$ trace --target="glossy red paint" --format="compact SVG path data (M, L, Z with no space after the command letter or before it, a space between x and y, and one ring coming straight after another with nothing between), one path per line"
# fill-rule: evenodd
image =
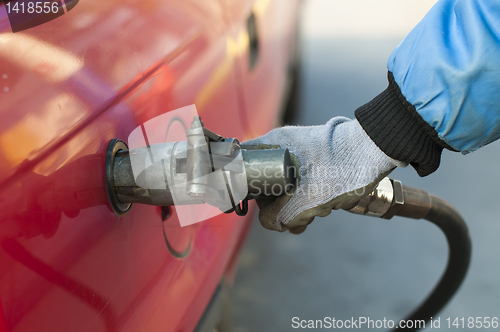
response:
M126 141L130 132L140 124L161 114L194 103L207 127L225 136L245 139L269 129L274 123L286 78L283 68L288 61L294 31L296 4L293 0L261 1L238 1L240 7L222 0L104 1L82 0L74 10L51 22L16 34L10 33L4 7L0 9L0 60L0 256L0 331L193 331L224 274L233 276L237 258L251 219L224 214L184 229L180 229L174 210L164 223L159 207L135 205L124 217L117 217L108 206L104 184L104 155L108 142L115 137ZM252 11L256 13L262 52L252 73L245 67L249 45L245 42L246 20ZM166 247L165 236L179 252L188 246L187 256L177 257Z
M259 136L279 125L280 113L284 104L283 96L285 96L291 82L289 78L292 69L298 30L297 25L300 1L278 0L260 0L254 1L222 0L231 19L231 34L236 45L242 50L239 54L237 61L237 67L238 83L241 87L243 103L242 108L245 112L243 118L253 136ZM247 50L250 42L246 33L249 12L254 14L256 21L256 32L258 39L257 65L251 69L250 54Z

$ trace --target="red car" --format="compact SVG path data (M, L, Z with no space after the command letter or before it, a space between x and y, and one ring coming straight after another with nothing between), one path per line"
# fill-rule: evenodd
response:
M226 137L237 137L242 141L264 133L274 127L286 97L293 68L299 0L134 0L108 1L86 0L64 15L52 21L18 33L11 32L4 5L0 7L0 331L212 331L217 324L223 329L221 321L225 290L232 283L238 255L252 218L226 214L186 227L180 227L174 209L135 204L127 214L119 216L111 210L106 194L104 168L106 148L113 138L126 140L132 130L153 117L194 103L207 128Z

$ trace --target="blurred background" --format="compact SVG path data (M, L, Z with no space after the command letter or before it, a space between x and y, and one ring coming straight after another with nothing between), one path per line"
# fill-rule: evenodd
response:
M398 218L387 220L352 215L343 211L334 211L330 216L316 219L300 236L264 230L256 220L241 258L233 296L233 319L235 332L258 331L292 331L292 317L309 320L330 317L347 320L353 317L368 317L374 320L386 318L399 321L417 306L429 293L440 277L447 260L447 245L443 234L427 221ZM302 13L302 53L298 94L298 113L293 123L304 125L323 124L337 114L353 118L355 109L373 98L387 87L386 62L393 49L420 20L436 1L428 0L309 0L304 2ZM500 240L500 223L498 215L500 179L498 172L500 159L500 143L496 142L466 156L448 151L444 151L440 170L425 178L419 178L411 167L397 170L390 175L408 185L422 188L449 201L460 211L469 225L473 244L472 261L468 275L459 291L441 314L441 329L446 330L445 319L449 317L500 317Z

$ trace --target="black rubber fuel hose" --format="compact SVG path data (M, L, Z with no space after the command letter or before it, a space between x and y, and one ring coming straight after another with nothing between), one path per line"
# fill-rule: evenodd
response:
M445 235L448 243L449 253L446 269L440 281L430 294L417 310L404 319L406 321L425 321L426 323L440 311L449 301L457 291L465 277L469 266L471 255L471 242L468 228L462 217L454 207L444 200L419 189L404 186L405 201L404 205L397 214L402 216L414 218L423 218L438 226ZM399 327L393 331L415 331L419 328L403 328ZM428 210L427 214L421 215L424 210ZM418 206L424 207L419 211Z

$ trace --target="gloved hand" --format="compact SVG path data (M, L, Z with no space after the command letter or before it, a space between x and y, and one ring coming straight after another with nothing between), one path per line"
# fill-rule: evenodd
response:
M264 198L256 200L260 208L259 219L264 228L282 231L288 230L297 234L303 232L316 216L323 217L329 215L333 209L348 209L354 206L359 200L372 192L376 187L380 180L389 174L396 166L404 167L408 164L390 158L378 148L365 132L357 120L353 120L343 117L335 117L324 125L303 127L297 126L291 126L274 129L264 136L241 143L246 148L266 148L275 147L286 148L297 157L300 163L300 176L299 185L294 192L277 198Z

